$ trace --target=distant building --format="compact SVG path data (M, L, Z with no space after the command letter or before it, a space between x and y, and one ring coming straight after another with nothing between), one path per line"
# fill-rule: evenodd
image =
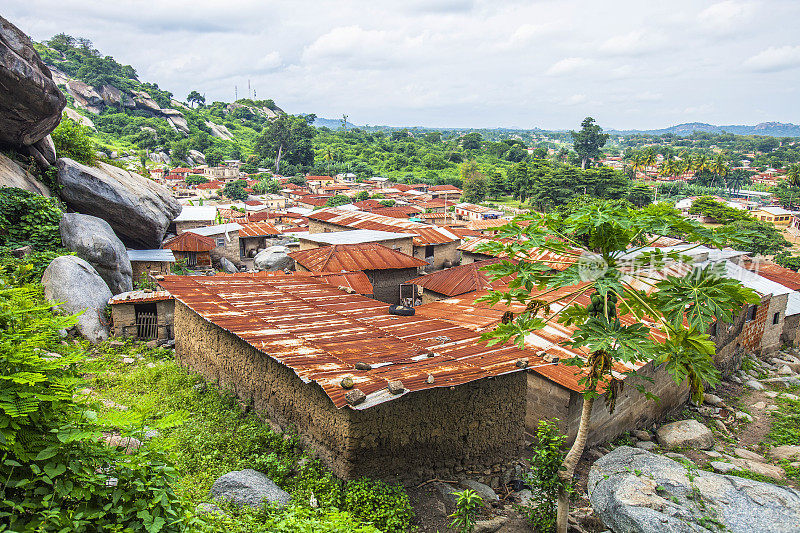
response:
M215 248L211 250L212 259L217 259L220 257L225 257L236 264L245 257L245 253L240 245L239 232L243 227L237 223L228 223L197 228L190 230L195 234L214 239L215 244Z
M214 224L217 216L217 207L213 206L194 206L184 205L180 214L172 222L170 226L170 232L176 235L193 228L202 227Z
M210 269L212 266L211 262L210 251L216 247L216 243L214 239L196 234L190 231L187 231L176 236L162 244L162 248L171 249L177 261L185 261L186 266L190 268L199 268Z
M154 249L150 250L127 250L127 254L131 264L133 277L134 281L138 280L142 274L151 275L167 275L171 273L171 267L175 262L175 258L173 252L169 249Z
M750 214L759 220L769 222L775 225L788 225L790 224L793 212L777 206L770 206L768 207L764 207L752 210Z

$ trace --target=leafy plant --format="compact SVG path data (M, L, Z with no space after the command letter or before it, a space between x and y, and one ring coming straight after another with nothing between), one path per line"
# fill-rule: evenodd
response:
M457 498L455 511L450 516L452 520L450 527L456 530L460 533L471 533L474 529L478 512L482 503L482 499L477 493L470 489L466 489L463 491L454 493Z
M385 533L401 533L409 530L414 516L408 496L403 488L398 485L392 485L379 481L364 478L346 483L343 508L362 521L373 525Z
M21 246L29 244L42 251L58 249L61 245L59 223L63 213L57 201L22 189L5 187L0 187L0 245L12 245Z
M86 127L78 124L71 119L64 117L59 124L51 134L51 137L54 143L58 157L65 157L70 158L80 163L91 166L96 163L96 148L93 141L89 137L86 132Z
M556 506L558 498L559 490L571 491L571 487L559 475L565 454L563 447L567 436L561 434L556 424L548 420L541 420L537 428L536 441L532 448L531 468L525 477L525 481L531 488L532 496L531 505L521 506L521 510L530 525L537 531L544 533L555 531L556 521Z

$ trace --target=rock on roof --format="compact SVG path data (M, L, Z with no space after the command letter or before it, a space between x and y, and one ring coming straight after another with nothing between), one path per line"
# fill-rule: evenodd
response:
M343 244L296 251L289 254L297 263L312 271L327 271L331 272L344 271L400 269L428 266L426 262L422 260L376 243L364 243L360 244Z

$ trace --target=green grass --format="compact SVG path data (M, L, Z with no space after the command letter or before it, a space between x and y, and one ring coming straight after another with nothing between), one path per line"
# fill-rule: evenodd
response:
M175 493L191 507L209 500L209 491L215 479L227 472L249 468L262 472L292 495L292 504L286 509L232 510L229 518L207 518L213 531L299 531L374 532L373 523L386 533L410 530L413 514L408 497L401 487L368 480L342 482L302 448L296 435L275 433L252 413L244 414L234 396L213 386L195 387L203 381L199 376L189 373L172 360L172 351L158 348L150 349L139 343L127 342L123 347L112 347L107 342L95 348L87 346L96 356L88 366L89 385L103 399L109 399L129 409L103 408L99 414L101 419L114 426L127 428L140 436L146 428L155 429L161 434L147 443L148 447L165 451L179 473ZM134 364L121 363L124 357L135 357ZM319 509L312 509L311 500L318 502Z
M778 397L773 400L779 408L771 413L772 425L769 433L767 436L768 440L775 445L796 445L800 440L800 401L790 400Z

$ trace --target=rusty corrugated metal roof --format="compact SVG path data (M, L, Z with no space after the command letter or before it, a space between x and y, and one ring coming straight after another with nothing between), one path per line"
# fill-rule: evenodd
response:
M435 292L449 296L457 296L465 293L507 286L507 281L501 280L493 282L489 279L488 273L479 270L481 267L497 263L504 259L494 258L433 272L408 281L407 283L415 284Z
M108 303L112 305L124 303L144 303L168 300L172 299L172 295L167 291L157 291L135 290L118 294L111 297Z
M236 273L232 274L222 273L216 273L217 276L230 276L260 278L276 278L290 276L313 278L318 279L334 287L341 288L351 289L359 294L366 295L373 295L374 289L366 274L361 271L339 272L310 272L258 271L256 272Z
M259 221L257 222L251 222L242 224L242 229L239 230L239 237L257 237L274 236L282 233L270 223L265 221Z
M230 332L277 361L289 367L304 381L318 383L338 408L344 407L346 390L339 385L345 376L352 377L356 387L367 395L367 400L354 408L363 409L401 396L388 394L388 381L401 380L407 393L431 388L455 386L479 379L520 371L515 362L522 357L527 357L532 365L543 364L542 360L512 345L487 347L474 332L447 322L418 316L404 317L387 314L388 306L381 302L339 290L320 281L303 276L265 278L235 275L227 276L168 276L160 283L178 300L207 320ZM355 370L355 364L361 362L371 365L371 370Z
M328 271L332 272L343 271L401 269L428 266L425 261L376 243L360 243L358 244L341 244L291 252L289 255L299 264L312 271Z
M199 235L190 231L186 231L162 244L162 248L167 248L174 251L185 252L204 252L212 250L216 247L216 243L214 239L209 237Z
M741 266L759 275L793 290L800 290L800 273L781 266L771 261L764 260L758 261L746 256L742 262Z
M414 235L413 243L419 246L423 245L442 244L460 240L457 236L445 229L433 225L414 222L371 213L345 211L332 208L317 211L309 215L309 219L321 221L343 227L362 229L369 229L383 231L409 233Z
M555 270L563 271L576 261L576 257L571 254L561 254L547 250L535 249L528 252L526 256L517 257L517 259L524 259L531 262L538 262L543 263ZM490 237L489 236L470 239L457 248L459 251L490 256L487 252L479 250L479 247L485 243L495 241L506 244L510 244L514 241L506 238ZM507 253L501 253L496 257L503 258L508 257Z

